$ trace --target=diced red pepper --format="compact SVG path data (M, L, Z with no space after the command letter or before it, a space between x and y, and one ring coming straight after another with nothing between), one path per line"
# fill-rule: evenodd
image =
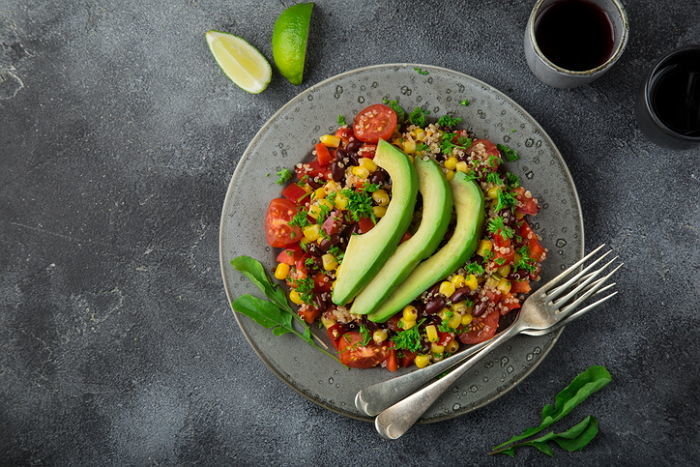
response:
M518 203L518 206L515 211L523 214L536 215L539 211L539 206L535 198L526 196L526 191L524 187L519 187L514 189Z
M303 260L306 254L297 244L284 249L279 253L276 259L277 263L283 263L292 266L299 260Z
M523 280L521 281L515 280L511 282L511 293L529 293L531 290L530 281L528 280Z
M349 142L351 137L354 137L354 134L352 128L348 127L343 127L345 128L339 128L334 135L338 137L346 144Z
M321 312L318 308L308 305L302 305L298 312L299 314L306 323L311 324L317 319Z
M316 156L319 166L324 167L328 166L333 160L331 153L328 148L324 145L320 143L315 145Z
M359 231L362 235L363 234L367 232L373 228L375 224L374 223L371 218L367 217L362 217L361 219L360 217L358 224Z
M365 144L359 149L358 154L358 156L372 159L375 155L376 151L376 145L370 144Z
M284 188L281 193L283 197L288 199L296 203L298 203L300 199L307 195L306 191L301 187L295 183L291 183Z
M387 362L386 367L389 371L394 372L398 370L398 365L397 352L394 348L390 348L389 350L389 354L386 361Z

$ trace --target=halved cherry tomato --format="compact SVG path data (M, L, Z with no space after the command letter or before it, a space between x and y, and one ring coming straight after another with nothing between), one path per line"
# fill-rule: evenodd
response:
M360 111L354 118L353 129L356 138L361 141L369 143L377 143L379 139L389 139L396 129L398 120L396 112L386 105L380 104L374 104Z
M283 197L288 199L296 203L298 203L300 199L307 195L306 191L301 187L295 183L291 183L284 188L281 193Z
M299 314L306 323L311 324L317 319L321 312L320 309L313 306L306 305L302 305L298 312Z
M468 148L467 152L471 152L477 144L483 144L485 148L486 155L492 155L496 156L500 158L501 156L500 152L495 144L489 140L485 139L476 139L472 141L472 145Z
M522 307L520 301L515 297L509 293L504 295L500 302L501 312L504 315L515 309Z
M265 221L266 239L268 244L273 247L284 247L292 245L298 242L301 238L301 229L296 226L290 226L289 223L297 212L297 207L292 201L282 198L276 198L270 201L267 211Z
M516 212L520 212L524 214L534 215L539 212L539 206L536 200L532 196L528 197L525 195L526 191L524 187L519 187L514 190L515 191L517 200L519 205L516 209Z
M401 357L400 358L400 363L401 367L408 367L413 364L416 354L413 352L403 349L405 350L400 350L396 353L400 353Z
M499 232L493 235L495 248L494 251L495 253L492 259L495 263L499 265L503 265L510 264L514 259L515 251L512 245L511 239L504 237ZM505 252L499 251L504 248L508 249ZM503 261L494 261L499 258Z
M315 145L316 156L318 164L322 167L324 167L328 165L332 162L333 158L330 151L325 145L319 143Z
M327 292L331 290L332 281L327 275L322 272L317 272L319 273L314 274L313 278L314 282L314 290L318 292Z
M363 217L359 219L358 223L358 227L360 234L363 234L367 232L373 228L375 224L374 223L371 218L367 217Z
M331 326L327 329L327 333L329 337L331 343L337 351L339 348L339 341L342 336L342 326L336 323Z
M485 316L475 317L470 324L470 331L459 335L459 338L462 343L471 345L485 341L493 337L498 327L500 315L497 309Z
M445 346L455 338L453 333L445 332L438 331L438 345Z
M389 371L394 372L398 370L398 365L397 352L394 348L390 348L389 350L389 354L386 361L386 367Z
M348 127L342 127L344 128L340 128L336 131L335 136L339 137L343 142L347 144L354 135L352 129Z
M330 168L322 166L315 160L310 162L302 164L295 168L296 175L299 180L303 180L305 176L313 178L319 177L329 181L332 178Z
M530 280L515 280L511 282L511 293L528 293L531 291Z
M277 263L283 263L292 266L299 260L303 260L306 254L297 244L285 248L279 253L276 259Z
M545 256L545 249L541 244L536 233L531 228L527 222L524 220L519 230L519 234L528 247L528 255L537 262L541 262Z
M372 342L365 346L361 346L362 337L358 331L351 331L342 335L338 343L338 350L341 363L349 367L356 368L369 368L378 365L388 357L388 348L385 346L380 346Z
M358 156L373 159L375 155L376 151L376 145L368 144L364 144L358 151Z

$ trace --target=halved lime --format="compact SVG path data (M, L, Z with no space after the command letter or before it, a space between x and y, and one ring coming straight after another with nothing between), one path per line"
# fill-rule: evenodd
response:
M310 22L314 3L300 3L292 6L284 10L277 19L273 28L272 41L272 52L274 61L281 74L293 84L298 85L302 83Z
M270 64L262 54L252 45L240 37L220 31L210 30L205 35L209 48L221 69L234 83L249 93L257 94L266 89L271 80L272 72Z

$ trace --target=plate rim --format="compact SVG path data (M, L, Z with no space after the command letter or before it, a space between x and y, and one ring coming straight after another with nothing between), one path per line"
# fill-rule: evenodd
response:
M554 149L555 155L561 161L565 176L572 187L581 230L579 246L581 257L585 251L585 227L582 208L577 188L565 159L556 145L539 121L535 118L513 99L492 85L463 72L439 66L416 63L386 63L360 67L334 75L308 87L291 98L269 117L256 133L244 150L236 165L228 185L221 211L219 226L219 255L220 271L229 307L240 330L249 345L258 357L273 374L296 392L315 404L340 415L365 422L374 423L374 417L365 417L327 404L298 388L279 371L259 349L241 324L240 318L232 306L233 296L226 279L228 260L224 258L224 221L227 210L233 202L235 185L240 177L244 159L248 157L249 153L276 118L288 108L292 107L294 101L314 92L319 88L347 76L377 69L396 67L416 67L455 74L470 80L491 90L540 127L543 138L547 140ZM530 375L545 359L554 347L565 328L563 327L554 333L551 344L533 364L517 379L500 392L470 408L425 420L419 420L417 424L427 424L439 422L462 416L488 405L512 390Z

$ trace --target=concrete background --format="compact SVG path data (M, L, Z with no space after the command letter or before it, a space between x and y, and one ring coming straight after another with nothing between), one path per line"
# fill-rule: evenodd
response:
M360 465L465 464L689 465L697 461L700 443L699 310L699 151L673 152L653 146L638 132L633 113L634 97L646 71L660 55L685 44L700 43L700 1L627 2L632 35L625 55L610 73L588 87L565 91L542 86L526 68L521 41L532 1L378 2L319 1L314 14L305 83L295 88L276 74L269 89L259 96L247 95L225 79L208 52L202 33L214 27L244 36L270 58L269 38L274 18L288 2L190 0L169 2L68 0L60 2L0 0L0 463L5 464L356 464ZM403 61L436 64L471 74L506 92L539 120L563 152L580 190L589 247L607 241L628 264L618 278L621 297L567 329L552 354L524 383L492 405L452 421L416 428L396 443L380 440L371 425L343 418L306 401L272 375L248 347L229 312L218 271L217 232L220 210L229 178L247 143L270 114L302 89L332 75L364 65ZM607 366L615 378L612 384L576 410L560 429L591 413L600 419L601 434L584 452L570 454L558 451L553 461L536 452L524 451L515 460L487 457L488 448L536 422L539 408L578 373L593 363Z

